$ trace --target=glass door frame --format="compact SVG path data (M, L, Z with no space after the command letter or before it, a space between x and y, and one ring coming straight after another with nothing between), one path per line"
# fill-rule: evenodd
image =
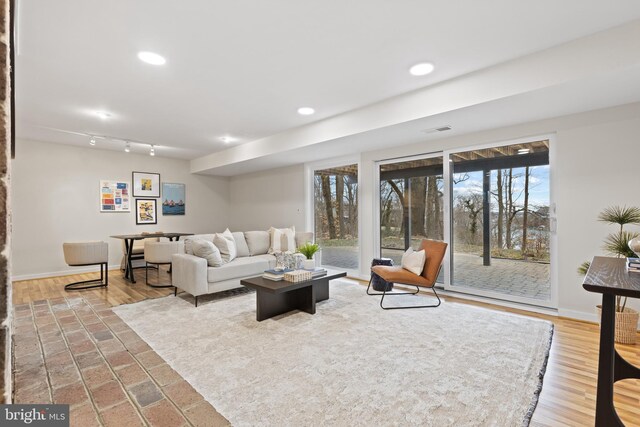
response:
M556 139L555 134L547 134L504 141L471 146L466 146L443 151L444 161L444 234L445 240L448 244L448 249L445 258L445 279L444 290L518 303L554 309L558 307L557 265L556 205L554 195L553 167L555 158ZM452 203L453 199L452 172L452 164L451 155L456 153L507 146L522 143L526 143L541 140L549 140L549 170L550 224L550 300L540 300L478 289L466 286L452 284L453 254L452 250L453 230Z
M447 224L448 209L446 195L446 179L444 179L446 170L444 155L444 151L438 151L410 156L406 156L375 161L374 170L373 201L374 223L374 253L376 257L381 257L381 236L380 229L381 225L380 186L380 167L387 164L400 163L409 161L420 160L439 157L443 158L443 181L445 182L443 202L443 216L444 228L443 233L446 242L448 233L446 228ZM449 272L449 263L446 261L443 264L445 283ZM447 255L444 255L446 259L449 251L447 247ZM443 286L443 283L437 282L437 284Z
M359 156L346 156L309 163L305 163L304 168L305 206L305 229L314 232L314 241L318 240L315 234L315 205L314 201L315 187L315 171L319 170L339 167L356 164L358 168L358 188L357 192L358 204L357 210L358 214L358 267L354 269L339 268L334 266L329 266L321 265L322 267L330 269L338 269L342 271L346 271L348 276L355 277L359 277L362 266L363 252L362 243L362 214L363 210L362 203L362 192L361 188L362 178L361 161Z

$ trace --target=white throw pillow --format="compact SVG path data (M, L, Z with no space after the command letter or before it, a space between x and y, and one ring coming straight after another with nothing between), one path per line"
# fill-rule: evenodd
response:
M214 267L221 267L224 263L219 250L212 242L200 239L191 239L191 247L193 251L193 255L198 257L205 258L209 266Z
M421 275L424 268L426 258L426 254L424 250L416 251L411 247L403 254L401 262L402 268L407 270L417 275Z
M229 262L236 258L237 252L235 241L233 235L228 228L222 233L216 233L214 237L213 242L219 249L224 262Z
M276 252L296 252L295 231L295 226L288 228L279 229L272 227L269 230L271 246L270 247L268 253L272 254Z
M244 233L245 238L248 248L250 256L260 255L268 253L270 246L270 237L268 231L248 231Z
M243 232L232 232L236 246L236 257L246 257L250 256L250 252Z

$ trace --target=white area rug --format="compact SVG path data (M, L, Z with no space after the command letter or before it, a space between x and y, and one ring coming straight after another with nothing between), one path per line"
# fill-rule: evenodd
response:
M255 320L255 293L250 293L208 302L194 308L192 301L172 296L115 307L114 311L223 415L235 426L303 426L312 425L365 426L384 425L459 426L508 426L527 425L540 389L553 329L550 322L444 301L439 308L385 311L378 307L379 297L367 296L363 286L348 280L331 281L331 299L318 304L315 316L298 311L261 322ZM401 296L394 299L410 303L423 296Z

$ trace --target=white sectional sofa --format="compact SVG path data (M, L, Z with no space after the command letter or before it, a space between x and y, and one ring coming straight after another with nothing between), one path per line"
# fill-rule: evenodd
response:
M206 258L196 257L192 252L190 241L194 239L213 241L214 234L204 234L189 236L184 240L184 254L173 254L172 259L172 283L178 293L178 289L188 292L195 297L195 305L197 306L198 296L241 287L240 280L246 278L261 275L265 270L276 267L276 256L267 253L270 247L270 235L268 231L232 232L236 244L237 252L237 257L231 261L219 267L209 267ZM295 236L296 248L313 240L313 232L297 232Z

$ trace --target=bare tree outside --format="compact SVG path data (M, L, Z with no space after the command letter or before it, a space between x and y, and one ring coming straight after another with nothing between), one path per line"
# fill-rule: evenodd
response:
M357 269L359 252L358 231L358 198L357 165L346 165L348 166L318 170L314 171L314 199L315 237L321 248L320 258L323 265L349 269Z

